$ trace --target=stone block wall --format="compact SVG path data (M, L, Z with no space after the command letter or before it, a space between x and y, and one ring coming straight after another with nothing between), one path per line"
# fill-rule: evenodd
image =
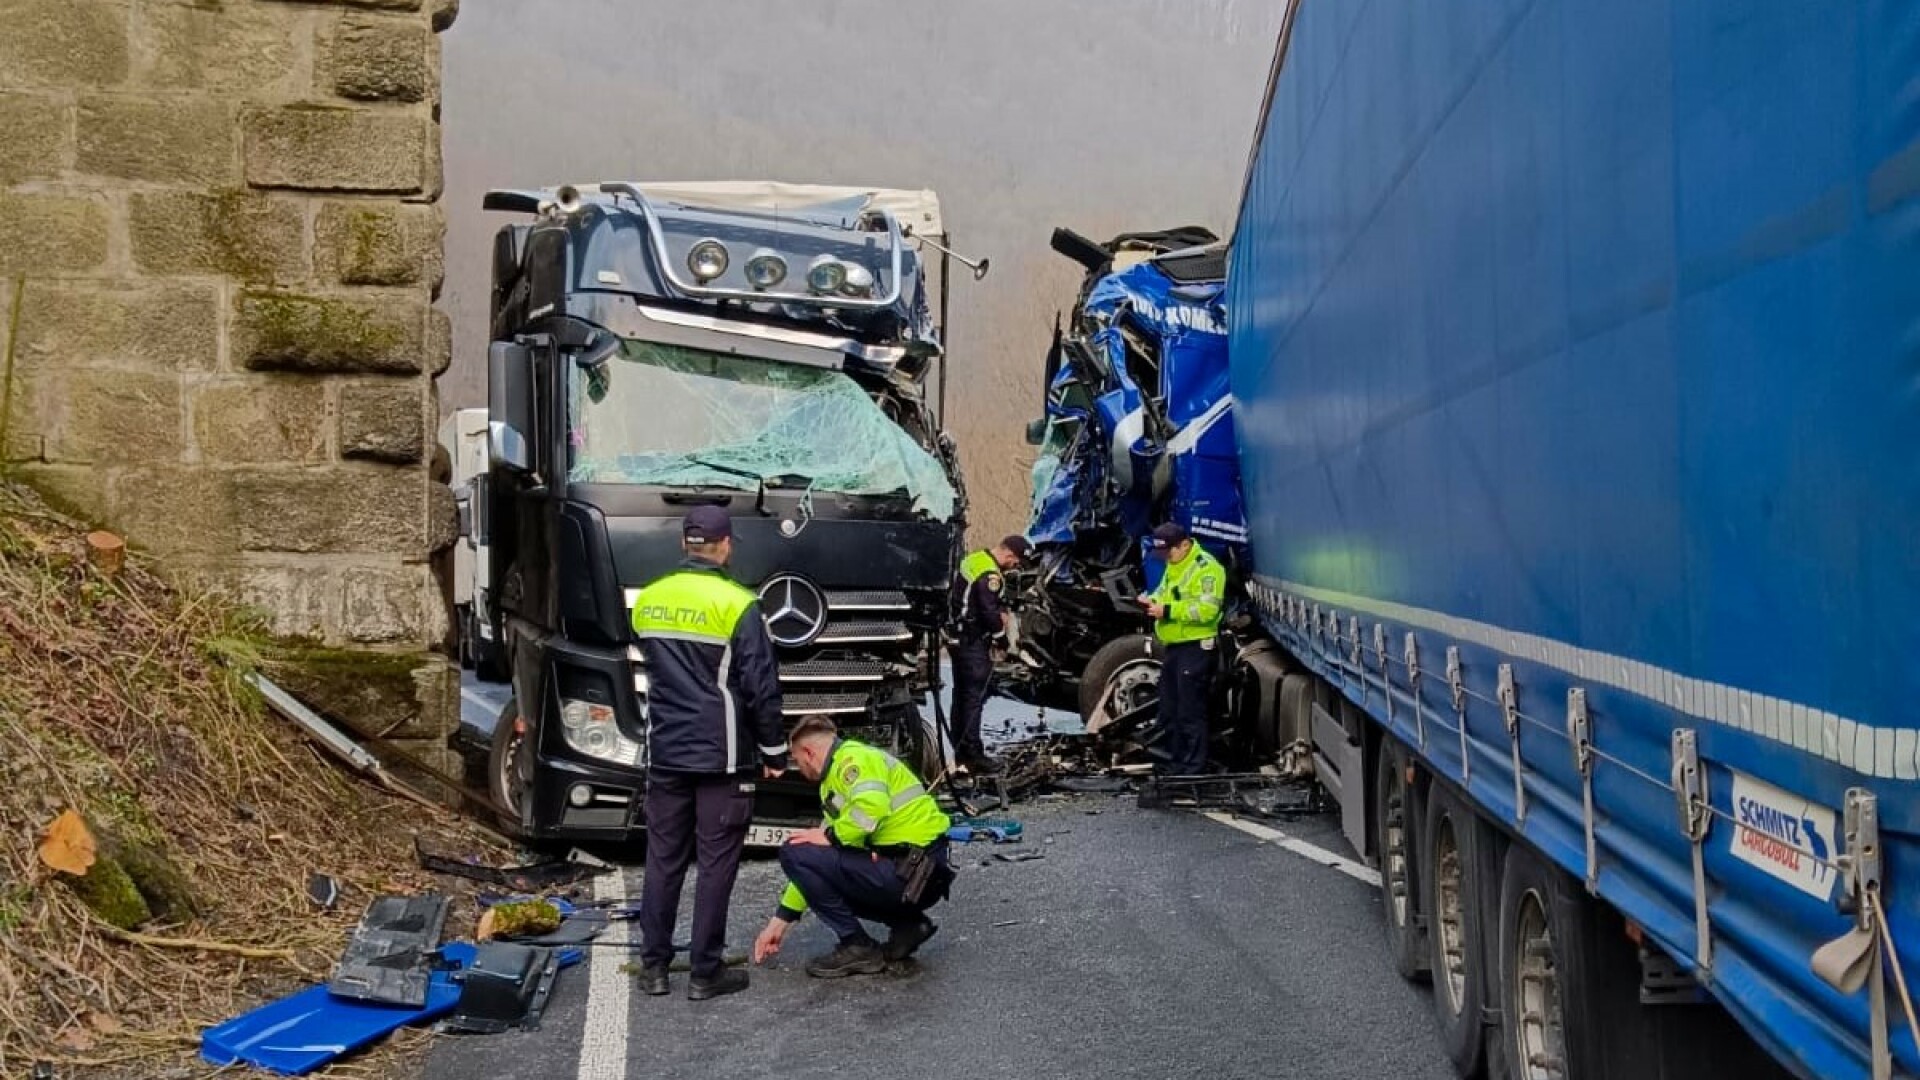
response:
M187 577L218 585L270 615L277 633L332 645L421 651L442 641L447 623L428 560L449 539L450 498L430 477L437 410L433 380L450 362L449 323L433 306L443 280L438 33L452 22L458 0L0 0L0 346L8 360L0 448L14 469L71 509L121 530Z

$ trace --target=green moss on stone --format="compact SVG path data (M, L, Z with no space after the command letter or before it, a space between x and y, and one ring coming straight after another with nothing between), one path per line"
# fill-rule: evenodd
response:
M83 876L57 875L93 913L109 924L124 930L134 930L152 918L152 910L127 871L119 862L109 856L100 856Z
M380 319L354 303L317 297L279 294L251 294L244 300L246 320L253 335L248 366L312 371L371 370L407 370L406 359L395 355L406 342L406 333L398 324Z
M262 244L264 219L272 213L271 205L257 195L244 191L226 191L209 195L206 208L206 235L213 263L221 271L243 281L267 282L275 278L277 257L268 244Z

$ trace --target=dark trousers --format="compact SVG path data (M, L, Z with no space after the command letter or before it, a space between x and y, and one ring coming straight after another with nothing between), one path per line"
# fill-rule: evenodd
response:
M809 907L843 942L865 936L862 919L892 927L913 924L923 917L923 906L906 903L902 898L903 884L894 858L862 850L819 845L785 844L780 850L779 861L790 879L799 889ZM947 865L946 843L940 842L931 850L943 867Z
M644 809L648 834L640 921L643 940L642 960L647 965L667 965L672 959L673 939L682 887L688 869L697 857L698 868L691 934L691 971L697 978L710 978L723 971L723 955L729 905L752 813L755 786L751 778L649 771Z
M1198 775L1206 769L1208 748L1208 706L1215 653L1200 642L1186 642L1165 647L1159 686L1159 723L1165 735L1169 760L1164 768L1172 775Z
M953 671L953 734L956 756L960 759L983 756L985 752L981 734L982 711L989 692L993 669L991 647L986 640L970 641L963 639L950 646Z

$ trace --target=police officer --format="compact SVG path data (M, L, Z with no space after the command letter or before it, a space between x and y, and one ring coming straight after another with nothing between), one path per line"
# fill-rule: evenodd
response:
M909 958L938 928L924 915L927 908L945 896L952 877L947 855L949 819L917 777L897 759L873 747L839 737L832 721L822 715L804 718L792 733L794 762L805 777L819 781L826 822L796 835L780 850L780 863L790 879L776 913L754 942L753 959L757 965L777 953L791 924L810 908L838 935L838 947L806 964L807 974L825 978L881 973L888 961ZM877 944L861 924L863 919L890 927L885 946Z
M1008 617L1001 605L1002 572L1017 566L1030 552L1030 545L1023 536L1008 536L992 549L975 551L963 559L951 583L950 601L954 616L954 641L952 645L954 734L956 763L971 772L991 771L996 764L986 755L981 735L981 719L993 672L992 641L1006 632Z
M642 907L642 989L649 995L667 995L677 909L686 871L697 853L699 868L691 936L690 1000L704 1000L746 989L748 975L723 966L723 949L728 907L753 809L756 777L775 778L787 768L787 749L776 660L754 594L730 580L723 571L733 551L730 518L723 508L701 505L685 515L682 532L686 558L679 568L641 589L631 617L649 677L649 766L644 808L648 834Z
M1218 629L1226 587L1226 570L1178 525L1169 522L1154 529L1150 542L1152 554L1166 563L1159 587L1138 599L1154 620L1154 631L1164 650L1159 689L1159 724L1167 739L1169 760L1155 770L1167 775L1186 776L1202 774L1208 761L1208 711Z

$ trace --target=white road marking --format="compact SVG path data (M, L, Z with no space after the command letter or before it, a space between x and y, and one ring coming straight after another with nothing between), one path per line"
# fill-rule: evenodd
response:
M1381 886L1382 880L1379 872L1357 862L1268 826L1237 818L1228 813L1217 811L1206 811L1202 814L1209 819L1261 839L1376 888Z
M581 1038L577 1080L626 1080L632 976L621 970L626 952L617 947L631 941L633 921L612 921L599 942L607 947L593 950L588 963L588 997ZM624 869L614 873L599 875L595 880L594 893L596 900L619 906L628 899Z

